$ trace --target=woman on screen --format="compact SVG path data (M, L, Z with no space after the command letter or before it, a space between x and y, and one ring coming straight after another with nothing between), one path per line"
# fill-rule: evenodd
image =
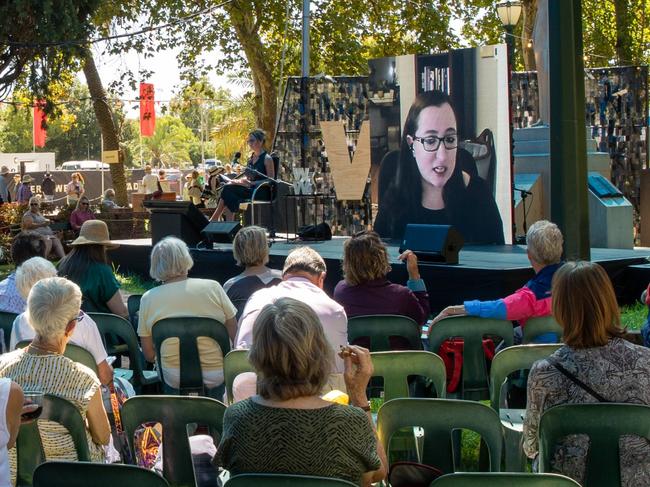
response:
M462 234L466 243L504 243L502 223L495 200L487 184L473 171L467 172L461 166L458 145L457 118L448 96L438 90L418 94L410 109L405 124L394 177L382 197L374 228L384 238L402 239L407 223L454 225Z

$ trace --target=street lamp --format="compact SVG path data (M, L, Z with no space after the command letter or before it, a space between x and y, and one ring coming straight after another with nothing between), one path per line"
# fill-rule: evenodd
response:
M513 31L519 20L522 10L522 2L517 0L510 0L501 2L496 5L497 13L506 32L506 43L508 47L508 54L511 64L514 60L514 42Z

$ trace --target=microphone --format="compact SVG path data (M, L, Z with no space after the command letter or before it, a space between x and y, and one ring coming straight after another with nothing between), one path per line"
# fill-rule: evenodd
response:
M533 195L533 193L529 191L522 189L514 187L513 189L516 191L519 191L522 195L531 196Z
M239 164L238 163L238 162L241 157L241 152L236 152L233 157L232 162L231 160L231 165Z

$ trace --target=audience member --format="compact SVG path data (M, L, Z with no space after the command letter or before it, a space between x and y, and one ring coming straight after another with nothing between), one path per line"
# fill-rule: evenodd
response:
M29 413L35 411L37 407L33 404L24 404L25 398L21 387L10 379L3 377L0 381L0 411L4 411L4 414L0 414L0 487L12 487L9 456L8 450L14 447L20 427L23 413Z
M531 369L528 381L528 399L524 425L524 450L531 459L538 455L538 430L541 415L548 409L561 404L576 404L601 402L650 404L650 350L624 340L617 301L610 279L599 264L587 262L570 262L561 267L553 277L553 315L564 330L564 345L548 358L535 363ZM612 454L620 453L622 487L650 485L650 441L634 436L622 436L619 448L613 444ZM583 435L574 435L559 444L554 456L553 470L573 478L583 484L589 445L588 439Z
M72 230L78 233L85 221L91 220L96 218L94 213L90 209L90 204L88 198L85 196L81 196L77 202L76 208L71 214L69 220Z
M398 257L406 263L409 279L406 286L391 283L386 276L391 270L387 249L377 233L373 231L364 231L353 236L344 243L343 268L344 280L339 282L334 291L334 299L344 307L348 317L367 315L390 314L407 316L415 321L419 330L429 317L430 309L429 298L424 281L420 277L417 256L408 249ZM407 349L411 348L408 342L400 337L391 337L391 349ZM370 346L367 339L357 345Z
M20 181L16 188L16 195L15 199L18 203L23 204L27 204L33 196L31 189L31 183L33 182L33 178L29 175L25 174Z
M115 195L115 191L111 188L107 188L104 193L101 205L103 211L108 211L120 208L114 201Z
M46 242L46 256L53 252L59 260L66 256L62 244L60 240L49 226L51 222L48 218L44 217L40 211L40 197L34 196L29 199L29 208L22 217L22 230L32 230L42 235Z
M34 285L28 296L27 305L28 320L37 335L29 346L0 356L0 377L10 378L27 390L39 391L66 399L77 407L87 425L86 435L92 461L104 461L104 446L110 442L110 426L102 400L99 379L90 369L63 356L64 351L78 321L82 294L77 285L60 277L42 279ZM74 443L64 427L50 421L38 421L46 460L77 460ZM12 471L15 475L15 452L11 451Z
M434 320L434 324L441 319L449 316L460 315L465 315L518 321L520 327L515 328L515 343L521 343L522 329L528 319L535 317L551 316L551 283L554 275L561 265L563 237L557 225L545 220L540 220L530 226L526 234L527 248L527 255L536 275L526 285L507 297L492 301L465 301L463 305L446 307ZM541 335L537 341L542 342L556 342L557 338L554 333Z
M22 231L15 236L11 246L11 259L17 269L24 262L33 257L46 257L47 244L45 238L39 233L32 231ZM25 311L26 303L16 287L16 271L14 270L5 279L0 282L0 311L19 314Z
M223 286L229 298L237 309L237 320L241 317L245 305L252 294L260 289L281 283L282 271L265 267L269 260L269 247L266 232L263 228L256 226L248 226L241 229L235 236L233 243L233 256L239 266L246 267L242 273L228 280Z
M201 183L199 171L193 170L190 175L190 180L186 183L187 189L187 193L190 201L195 205L201 205L202 201L201 196L203 192L203 184Z
M180 317L202 317L214 319L224 324L232 341L235 335L237 326L235 318L236 310L219 283L208 279L189 278L188 273L194 264L186 244L182 240L171 236L163 239L154 246L151 255L150 276L163 284L148 291L142 296L139 314L138 329L144 355L149 362L153 362L156 356L152 337L152 329L157 321L165 318ZM223 355L219 346L213 339L206 337L199 337L197 341L204 384L209 390L224 383L223 366ZM176 337L164 341L161 348L162 367L165 380L170 387L178 389L180 382L180 363L179 342Z
M255 322L249 358L258 376L258 395L235 404L226 410L223 431L215 462L230 471L231 475L247 473L277 473L311 475L339 478L366 486L385 478L387 464L386 455L375 433L366 392L373 368L368 350L354 346L344 348L345 379L352 406L344 406L321 399L320 394L326 384L333 365L334 353L317 316L308 304L289 298L280 298L262 308ZM279 455L278 445L282 445L282 451Z
M67 202L68 206L76 206L79 199L85 193L84 184L84 179L80 172L74 172L71 176L71 181L67 183L66 188Z
M9 171L8 167L3 165L0 169L0 203L7 203L11 202L11 198L9 188L10 187L12 178Z
M103 344L102 339L96 324L88 315L82 312L80 318L70 338L70 342L87 350L92 354L97 365L98 376L102 384L111 384L113 377L113 368L106 362L107 354ZM32 287L40 280L57 276L57 271L53 264L49 261L41 257L33 257L22 264L16 271L16 285L21 296L26 300ZM27 314L23 312L15 318L11 332L10 350L15 350L17 344L23 341L32 340L36 334L35 330L29 323Z
M337 350L342 346L347 345L347 316L342 306L330 298L323 290L326 273L326 266L324 261L318 253L309 247L300 247L291 251L286 259L283 270L283 281L275 286L259 290L252 295L245 307L240 320L235 344L235 348L249 348L252 343L254 325L257 317L264 306L284 297L290 297L308 304L317 315L322 324L327 338L333 349ZM343 390L345 386L342 381L343 361L337 358L332 369L334 373L330 381L330 386L335 389Z
M119 245L110 241L108 229L106 223L100 220L89 220L82 224L78 238L71 243L73 249L59 264L58 271L60 276L68 278L77 284L81 288L83 295L83 301L82 308L87 312L98 312L111 313L128 318L128 312L120 291L120 285L114 275L112 267L108 263L106 249L115 248Z

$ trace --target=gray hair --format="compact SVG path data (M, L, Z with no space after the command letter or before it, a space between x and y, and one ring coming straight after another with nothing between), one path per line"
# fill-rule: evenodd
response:
M283 269L283 275L296 272L306 272L313 275L319 275L326 272L326 266L324 260L316 251L309 247L305 246L294 249L289 253L285 261Z
M104 194L104 198L108 199L110 197L115 197L115 191L111 188L109 188L105 190Z
M268 242L265 230L258 226L248 226L241 229L235 236L233 242L233 255L238 265L246 267L257 265L263 265L267 263L269 259Z
M58 340L64 335L67 324L78 316L81 304L82 294L78 285L73 282L61 277L50 277L39 281L34 285L28 295L26 316L29 323L38 335L49 340Z
M264 131L260 129L255 129L249 133L249 137L252 137L259 141L264 142L266 138L266 135Z
M546 220L539 220L531 225L527 231L526 240L530 258L539 264L548 265L559 263L562 257L563 245L563 237L561 232L557 225Z
M20 294L26 300L33 285L42 279L53 277L57 276L57 271L54 265L48 260L42 257L32 257L24 262L17 268L15 277L16 287Z
M181 240L172 236L168 236L158 242L153 248L151 253L150 276L157 281L164 282L172 278L187 274L193 265L193 260L189 252L187 245Z

